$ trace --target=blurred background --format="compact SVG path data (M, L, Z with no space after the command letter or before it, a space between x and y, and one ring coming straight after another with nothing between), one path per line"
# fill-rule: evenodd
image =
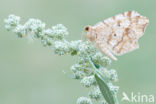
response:
M122 92L126 92L129 96L133 91L136 95L138 92L149 95L151 94L156 96L156 36L155 32L156 22L156 12L155 14L156 6L156 0L0 0L0 104L76 104L77 97L83 96L87 96L88 90L80 86L79 81L76 81L65 76L62 71L64 70L66 73L70 74L70 66L76 63L76 57L65 56L61 57L54 54L50 47L43 47L39 41L29 44L26 39L19 39L14 33L5 31L3 20L8 17L9 14L13 14L21 16L22 22L23 23L28 19L32 17L37 18L41 20L47 24L47 28L62 22L68 29L70 34L67 38L70 40L74 40L81 39L82 28L86 25L92 25L107 18L126 11L132 10L136 10L141 14L149 18L150 24L147 28L144 36L139 40L140 47L141 48L137 50L119 57L118 56L119 61L113 61L111 66L108 68L113 68L117 70L119 78L119 81L115 84L120 86L118 97L121 104L129 104L131 103L121 102Z

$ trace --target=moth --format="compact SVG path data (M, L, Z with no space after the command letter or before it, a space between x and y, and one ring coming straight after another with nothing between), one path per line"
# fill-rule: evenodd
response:
M86 36L85 34L86 39L92 42L94 42L95 46L99 49L105 54L109 57L114 60L118 60L117 59L114 55L119 56L132 51L139 48L138 40L144 33L146 27L149 22L148 18L145 17L140 15L140 14L135 11L129 11L117 15L100 22L93 26L87 25L84 29L86 32Z

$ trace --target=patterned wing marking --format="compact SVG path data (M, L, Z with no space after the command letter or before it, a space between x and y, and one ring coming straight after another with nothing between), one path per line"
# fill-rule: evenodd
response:
M106 45L109 50L116 55L121 55L134 50L138 48L138 42L137 42L139 38L143 35L145 28L149 21L148 20L146 17L140 16L141 15L134 11L129 11L115 16L111 18L107 19L103 22L100 23L94 26L96 27L96 28L105 26L106 27L102 29L106 29L106 30L102 30L103 32L99 34L97 32L99 39L97 39L102 41L101 39L106 38L103 41L104 41L108 44ZM111 31L105 35L106 33L105 31L108 30L109 29L111 29ZM103 26L102 24L103 23ZM104 38L101 38L102 37Z
M125 17L126 15L128 20L120 20L121 22L120 26L118 26L122 28L118 28L114 26L113 29L114 27L115 32L117 35L117 40L119 40L118 43L113 46L108 44L112 52L117 55L121 55L134 50L138 48L139 48L138 41L138 40L144 33L146 26L149 22L149 21L146 17L140 16L137 12L132 11L124 13ZM127 25L121 24L125 22L122 21L130 21L130 24L129 25L125 24ZM109 43L113 43L113 39L112 41ZM122 32L117 32L121 30ZM121 38L121 33L122 33L122 37ZM119 38L120 36L120 40Z
M116 55L121 55L134 50L138 48L139 48L138 42L137 41L139 40L131 38L128 34L129 34L129 28L126 28L124 32L120 41L119 40L117 44L112 47L114 48L111 48L111 51Z
M139 48L138 41L138 40L144 33L146 27L149 22L149 21L146 17L142 16L138 13L134 11L128 11L130 12L125 12L121 14L119 14L113 17L107 19L103 21L98 23L95 25L91 27L90 31L86 32L88 33L88 36L95 37L97 37L93 40L90 41L95 41L97 48L98 48L107 55L113 59L116 60L116 58L113 54L117 55L121 55ZM88 39L90 40L89 37Z

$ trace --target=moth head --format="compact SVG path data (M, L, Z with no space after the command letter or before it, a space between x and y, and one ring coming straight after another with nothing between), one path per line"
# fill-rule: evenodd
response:
M88 26L90 25L86 26L85 25L84 30L86 33L85 37L90 41L94 41L96 36L95 37L95 32L93 28L91 27L93 26Z
M88 32L92 30L91 29L92 27L88 25L89 26L85 26L84 31Z

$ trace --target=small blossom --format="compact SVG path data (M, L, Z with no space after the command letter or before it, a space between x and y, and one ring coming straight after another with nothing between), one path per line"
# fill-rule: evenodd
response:
M17 27L15 27L14 32L19 36L17 37L22 37L27 34L26 33L24 26L20 25L17 25Z
M70 44L70 49L71 55L76 55L78 53L79 49L79 45L83 43L82 42L81 40L76 40L78 41L71 41Z
M51 46L53 42L53 40L46 35L42 37L41 38L41 42L43 45L44 46Z
M100 91L99 87L94 87L93 90L90 91L88 95L89 95L91 99L94 99L99 100L101 97L102 96Z
M116 70L112 69L109 71L110 77L110 79L113 81L117 81L118 80L118 76Z
M26 28L27 33L30 33L36 36L36 37L40 37L41 34L42 36L42 31L44 30L45 26L45 24L41 21L37 19L32 19L34 18L30 19L24 24L25 30Z
M99 70L99 72L107 78L110 79L110 74L108 70L104 67L100 67Z
M108 85L111 91L115 94L118 92L119 88L118 86L114 86L112 83L108 83Z
M6 24L5 26L7 30L9 30L13 27L18 25L20 21L20 17L18 16L16 16L12 14L13 15L9 15L8 19L6 19L4 20Z
M76 79L82 79L84 77L84 73L81 71L75 71L77 72L73 73L73 78Z
M90 99L86 97L80 97L79 99L78 97L77 104L92 104L92 103L91 99Z
M103 66L105 66L110 65L111 61L109 58L104 56L101 52L97 52L93 57L92 60L93 58L94 63L98 65L99 64Z
M81 55L85 55L88 54L86 55L92 54L96 52L96 48L90 43L92 42L87 41L79 45L79 54Z
M98 103L100 104L109 104L104 100L103 100Z
M96 82L96 81L93 75L91 76L85 77L80 81L82 82L80 82L82 86L86 87L90 87L90 86L95 84Z
M83 67L79 64L74 64L76 65L71 66L71 70L73 73L74 79L79 79L83 78L85 73L83 72L81 67Z
M76 64L72 66L71 67L72 72L81 71L81 65L80 64Z
M80 64L84 64L85 62L87 68L88 66L89 68L89 64L90 64L88 60L88 57L83 57L81 54L80 57L78 59Z
M50 29L47 29L43 30L43 31L42 35L45 36L45 35L50 37L53 38L54 38L53 30L49 28Z
M116 70L115 69L107 70L106 68L102 67L98 70L102 73L100 74L102 74L106 76L108 80L109 79L111 81L117 81L118 80L118 76Z
M57 25L52 27L52 35L55 35L55 38L60 40L63 39L67 34L68 36L67 28L61 24L57 24Z
M68 42L65 42L58 41L54 42L54 52L59 55L64 55L68 53L69 53L69 51Z

